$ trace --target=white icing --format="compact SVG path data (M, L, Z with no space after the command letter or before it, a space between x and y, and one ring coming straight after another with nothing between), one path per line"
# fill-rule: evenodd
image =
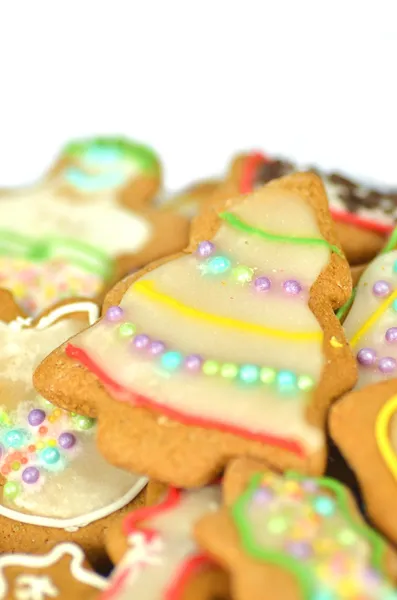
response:
M107 580L94 572L85 568L84 563L85 558L82 549L73 543L63 543L58 545L45 555L19 554L15 553L9 554L2 554L0 557L0 599L6 598L8 590L8 585L4 570L8 567L22 567L35 569L42 568L44 569L55 564L66 555L71 557L70 567L71 575L78 581L99 590L104 590L107 586ZM24 598L27 600L41 600L42 596L38 596L37 590L50 589L47 582L43 581L43 576L39 575L23 575L19 577L23 588L30 588L37 596L19 596L20 599ZM54 589L56 589L54 585L50 582Z

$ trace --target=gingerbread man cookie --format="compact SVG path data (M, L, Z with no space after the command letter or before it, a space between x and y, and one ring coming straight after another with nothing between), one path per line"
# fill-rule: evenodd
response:
M18 551L39 552L60 541L68 540L79 541L95 563L104 557L102 534L122 510L128 510L146 483L146 479L120 470L109 465L97 451L95 441L96 426L93 419L59 409L39 396L34 389L32 379L34 368L53 349L97 318L98 308L93 302L78 300L62 303L34 320L21 317L9 293L2 291L0 295L0 523L1 532L0 551ZM144 501L141 495L135 502Z
M349 491L335 480L328 478L309 478L290 471L283 475L270 472L259 465L254 466L250 461L239 460L231 464L225 476L226 505L216 513L204 516L195 527L196 538L200 545L230 572L232 591L234 600L268 600L342 599L347 600L396 598L397 592L393 586L397 573L397 555L363 520Z
M201 489L192 491L169 488L160 504L135 511L126 517L121 527L111 530L109 536L109 550L114 561L117 565L111 579L109 588L103 596L103 600L125 600L131 597L136 597L142 600L220 600L229 598L226 574L210 560L197 546L192 537L194 524L205 514L218 509L220 501L220 485L212 485Z
M72 143L66 147L56 166L43 181L33 186L2 192L0 196L0 286L12 291L21 308L30 315L35 315L60 299L76 296L94 298L133 269L144 265L150 261L183 248L187 242L187 223L181 216L166 213L162 214L152 208L143 206L156 191L160 182L160 164L154 153L145 147L125 140L111 138Z
M312 174L298 174L274 182L250 196L238 198L208 209L194 225L190 249L123 282L110 297L114 304L97 324L74 338L46 359L35 374L35 383L40 393L55 403L86 414L99 415L98 443L103 454L114 464L181 487L195 487L212 481L233 455L251 455L268 461L279 469L291 466L306 472L322 473L325 461L324 422L328 404L355 383L356 366L333 310L347 299L351 289L350 272L334 235L321 180Z
M0 600L47 600L51 599L62 600L94 600L107 586L107 580L91 570L85 559L84 554L80 547L71 543L62 543L53 548L48 554L42 555L20 554L1 554L0 559Z

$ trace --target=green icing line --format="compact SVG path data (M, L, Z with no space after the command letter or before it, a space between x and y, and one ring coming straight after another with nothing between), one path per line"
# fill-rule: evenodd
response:
M341 321L350 309L354 301L357 291L357 287L353 287L352 293L350 297L345 304L336 311L336 317Z
M30 239L16 233L4 231L0 231L0 255L25 258L34 262L41 262L53 258L57 256L61 256L76 265L87 271L107 279L112 275L113 269L113 261L103 252L83 242L62 238L49 238L38 240Z
M314 592L313 578L310 577L310 568L303 566L302 562L281 552L265 548L258 544L246 520L247 509L253 493L257 489L262 477L260 473L253 476L247 488L234 504L231 509L231 514L244 548L249 555L255 559L274 564L290 571L298 580L302 590L304 600L309 600ZM360 535L366 538L372 546L372 566L383 573L383 558L385 550L385 544L379 535L368 526L354 521L349 512L348 498L346 491L340 483L328 477L320 477L315 479L320 487L330 490L334 495L339 509L351 527ZM284 477L301 481L306 478L293 472L287 472Z
M386 244L383 249L382 248L381 254L383 254L395 249L397 245L397 228L396 226L390 235Z
M115 149L125 156L129 160L138 164L142 171L157 175L160 171L160 162L156 153L149 147L145 145L131 141L125 138L119 137L100 137L84 140L71 142L65 147L63 151L66 155L82 157L89 148L95 146L99 148L110 149Z
M249 234L255 235L268 241L272 241L284 243L290 243L302 245L312 245L325 246L331 249L335 253L343 257L343 254L337 246L331 244L325 240L317 238L309 238L279 235L271 233L264 230L248 224L242 220L235 214L228 212L223 212L219 214L220 218L225 221L234 228Z

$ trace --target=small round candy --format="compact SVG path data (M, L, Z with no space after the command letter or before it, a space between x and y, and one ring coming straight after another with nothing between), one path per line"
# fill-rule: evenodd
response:
M237 365L233 363L223 363L221 367L220 372L221 376L226 379L233 379L238 376L238 372L239 370Z
M232 269L232 275L236 280L237 282L242 284L247 283L251 281L253 276L253 269L249 267L243 265L239 265Z
M19 486L16 482L12 481L8 481L4 486L3 489L3 493L6 498L11 500L15 498L18 495L19 491Z
M129 322L125 322L120 325L118 329L118 332L121 337L126 338L132 337L135 333L136 331L136 327L133 323Z
M330 497L326 496L319 496L313 500L313 506L315 510L318 514L324 516L329 516L333 514L335 510L335 502Z
M300 375L298 378L297 382L298 388L302 391L306 391L310 389L314 386L314 382L313 378L307 375Z
M207 264L207 271L215 275L224 273L230 269L231 265L231 261L226 257L221 256L217 256L210 259Z
M256 504L263 505L268 503L273 497L273 493L271 489L263 487L256 490L253 496L253 502Z
M107 309L105 317L107 321L112 322L117 322L121 320L124 312L122 308L118 306L112 306Z
M301 285L300 284L297 280L288 280L284 282L283 287L283 288L287 294L292 295L296 295L300 293L302 289Z
M392 343L397 341L397 327L390 327L386 332L385 337L386 341Z
M260 276L262 277L257 277L254 282L254 286L256 291L260 292L264 292L268 291L271 287L271 283L270 279L264 276Z
M375 296L380 297L384 297L388 296L391 292L391 287L389 283L385 281L381 280L378 280L373 286L373 292Z
M79 429L83 430L87 430L93 427L95 423L95 419L86 416L80 415L76 417L76 423Z
M191 354L186 357L184 362L185 366L186 369L191 372L196 372L200 371L202 366L203 360L201 356L197 354Z
M290 541L286 544L285 548L288 553L298 559L304 559L310 557L313 553L313 549L311 545L307 542L301 541Z
M183 358L180 352L174 351L168 351L162 355L160 360L161 364L166 370L170 371L174 371L179 368L182 363Z
M247 364L240 367L239 375L239 379L244 383L249 384L253 384L259 382L260 372L260 368L255 365Z
M134 338L133 343L136 348L141 350L146 348L149 346L150 340L149 336L148 336L144 334L139 334Z
M163 342L159 341L154 341L150 343L149 351L150 353L155 356L162 354L165 350L165 345Z
M69 449L73 447L75 445L76 441L76 436L69 432L64 432L59 436L58 441L60 446L65 449Z
M200 242L197 248L197 253L200 257L205 258L209 257L214 251L215 250L215 246L211 241L205 240L201 242Z
M60 454L57 448L49 447L42 449L41 455L41 459L48 464L54 464L58 462L60 458Z
M360 365L365 366L370 366L374 364L377 358L375 350L371 348L361 348L357 354L357 359Z
M205 361L204 361L202 369L204 374L209 376L213 376L217 374L219 372L220 366L218 362L214 360L207 360Z
M281 392L289 392L294 391L297 383L297 377L295 373L291 371L287 370L282 370L278 372L276 378L276 382L278 387Z
M385 357L380 359L378 364L378 368L382 373L386 374L394 372L395 369L397 364L395 359L391 357Z
M260 371L260 379L262 383L267 384L271 384L275 381L276 377L276 371L274 368L268 367L262 367Z
M392 307L395 312L397 312L397 300L394 300L392 304Z
M22 473L22 479L25 483L29 484L33 484L37 482L39 478L40 474L39 469L33 466L24 469Z
M19 448L24 443L25 435L23 431L24 430L12 430L8 432L7 432L4 437L4 442L7 446L15 448Z
M267 528L271 534L280 534L284 532L288 527L288 521L284 518L280 516L274 516L268 521Z
M34 409L29 412L28 417L28 421L31 426L38 426L42 424L46 417L46 413L43 410L39 409Z

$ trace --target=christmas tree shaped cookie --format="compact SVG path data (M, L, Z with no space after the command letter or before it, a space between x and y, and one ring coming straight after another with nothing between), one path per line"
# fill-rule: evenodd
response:
M195 532L198 543L230 572L232 596L237 600L321 600L325 599L364 600L386 599L395 600L397 593L393 586L397 573L397 555L363 520L349 491L335 480L328 478L309 478L290 471L282 475L263 470L244 460L230 465L225 477L227 504L215 514L207 515L196 525Z
M1 531L0 552L22 551L35 552L45 549L59 541L71 540L80 542L93 561L100 561L104 554L102 537L105 530L119 514L121 510L131 508L132 502L146 484L146 479L120 470L108 464L98 452L95 442L96 425L93 419L57 408L36 393L33 387L32 376L34 368L50 351L75 334L96 318L99 309L93 302L76 300L58 305L35 320L23 318L8 292L1 291L0 296L0 524Z
M186 224L182 217L170 214L160 214L155 210L144 206L158 189L160 182L160 165L157 156L147 147L119 138L105 138L73 143L67 146L53 169L44 180L33 186L12 190L3 190L0 195L0 286L12 291L21 308L30 315L35 315L55 302L68 297L95 297L133 269L144 265L149 261L183 248L186 243Z
M189 250L126 281L110 296L113 302L102 319L46 359L35 375L35 385L46 398L67 407L99 416L99 446L109 461L183 488L211 482L233 455L257 456L279 468L293 467L308 472L322 472L325 458L324 421L329 403L355 383L355 364L334 311L347 297L351 288L348 266L334 236L322 183L315 175L299 174L276 181L250 196L224 202L222 206L210 207L196 223ZM74 378L73 393L68 392L70 379Z
M122 527L113 528L108 535L110 555L117 565L112 575L109 587L102 600L124 600L135 597L145 600L157 600L161 598L172 600L222 600L229 598L226 574L217 566L199 549L193 538L193 529L196 522L204 515L218 509L220 502L220 485L213 485L192 491L169 488L164 499L158 505L136 510L125 518Z

